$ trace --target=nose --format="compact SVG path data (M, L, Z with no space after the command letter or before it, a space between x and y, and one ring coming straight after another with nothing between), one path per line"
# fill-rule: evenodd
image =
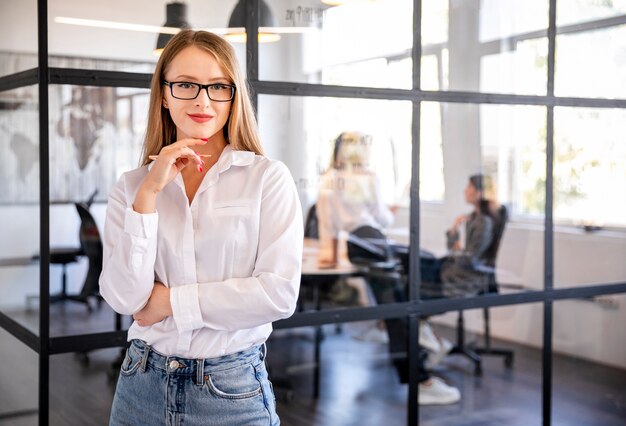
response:
M195 99L196 105L201 106L209 106L211 101L208 95L208 88L203 88Z

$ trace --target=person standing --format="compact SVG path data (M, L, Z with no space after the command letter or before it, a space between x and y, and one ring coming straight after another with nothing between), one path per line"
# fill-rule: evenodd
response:
M110 425L182 424L189 425L278 425L275 399L265 366L265 342L272 330L272 322L291 316L296 307L301 272L303 229L301 209L293 179L285 165L263 156L247 87L232 47L223 38L205 31L183 30L173 37L161 54L152 79L148 122L141 167L124 174L110 192L103 235L104 257L100 286L102 296L116 312L134 317L128 332L129 347L121 368L110 416Z

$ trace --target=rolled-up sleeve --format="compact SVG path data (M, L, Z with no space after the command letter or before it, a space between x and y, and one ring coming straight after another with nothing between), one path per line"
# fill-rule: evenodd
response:
M274 162L268 168L263 176L259 222L259 233L255 265L251 277L233 278L217 282L188 284L171 288L170 300L177 329L181 332L204 327L220 330L236 330L252 328L291 316L295 310L298 296L301 273L303 238L302 211L293 179L285 165L279 162Z
M158 221L158 213L140 214L134 211L127 200L124 188L124 175L111 192L108 202L103 237L103 268L100 277L100 293L105 300L116 312L127 315L131 315L140 310L148 301L154 284L154 266L156 255L156 248Z

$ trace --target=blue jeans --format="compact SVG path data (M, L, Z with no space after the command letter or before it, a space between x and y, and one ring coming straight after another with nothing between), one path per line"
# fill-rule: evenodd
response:
M112 407L110 426L169 425L204 425L279 425L280 421L276 413L274 393L264 363L264 346L256 346L241 352L216 358L200 359L190 359L160 354L142 341L136 339L131 342L122 365Z

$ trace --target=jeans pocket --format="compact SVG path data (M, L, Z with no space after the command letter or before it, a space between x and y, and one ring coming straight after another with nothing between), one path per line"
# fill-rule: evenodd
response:
M129 376L134 374L138 369L141 363L142 358L142 354L135 348L132 346L127 349L125 357L120 369L120 374L124 376Z
M210 373L207 378L207 385L212 394L218 397L226 399L244 399L262 395L262 390L259 381L256 377L256 373L252 364L247 364L242 366L225 370L218 371Z

